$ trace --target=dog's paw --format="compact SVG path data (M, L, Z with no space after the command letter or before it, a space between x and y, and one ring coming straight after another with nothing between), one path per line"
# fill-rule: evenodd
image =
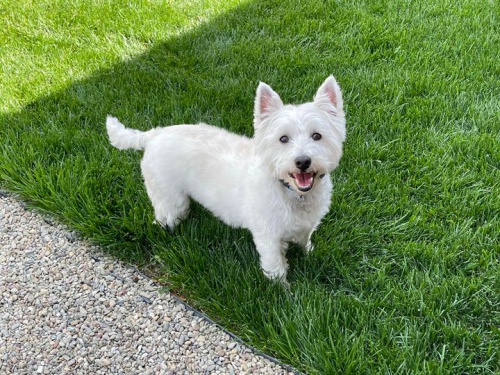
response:
M263 272L266 277L271 280L280 282L285 284L287 283L286 278L288 265L285 263L279 265L275 265L275 267L264 269L263 267Z
M172 235L174 235L175 234L174 227L169 226L165 224L160 221L156 220L153 220L153 224L156 225L158 225L167 230Z
M161 221L155 219L152 223L154 224L152 225L157 225L162 227L165 228L166 226L166 224Z

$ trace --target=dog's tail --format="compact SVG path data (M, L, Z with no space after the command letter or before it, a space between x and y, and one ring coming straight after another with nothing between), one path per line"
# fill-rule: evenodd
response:
M149 132L143 132L135 129L131 129L127 128L114 117L108 116L106 120L106 126L109 139L111 144L115 147L121 150L128 149L132 148L138 150L142 150L144 149L149 138Z

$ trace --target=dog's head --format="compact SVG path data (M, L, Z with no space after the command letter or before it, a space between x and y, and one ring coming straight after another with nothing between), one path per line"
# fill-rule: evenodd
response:
M342 145L345 138L345 116L343 110L343 103L340 88L334 77L330 76L324 82L318 90L312 102L296 105L284 105L278 94L272 90L270 86L261 82L257 89L254 114L254 122L256 146L258 155L261 159L263 165L269 167L272 174L287 187L304 194L312 190L319 179L327 175L338 166L342 153Z

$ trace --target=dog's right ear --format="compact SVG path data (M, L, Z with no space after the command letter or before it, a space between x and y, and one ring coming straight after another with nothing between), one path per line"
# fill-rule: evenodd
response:
M325 80L318 90L314 98L314 102L318 106L336 115L338 112L343 110L343 102L341 90L336 80L332 74Z
M262 82L260 82L257 89L254 110L254 126L256 127L267 117L272 113L277 110L284 106L282 101L278 94L268 85Z

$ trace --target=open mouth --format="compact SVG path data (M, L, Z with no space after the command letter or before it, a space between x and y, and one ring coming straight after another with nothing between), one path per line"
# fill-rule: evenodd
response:
M299 191L306 192L310 190L313 186L315 177L316 177L317 173L315 172L300 172L296 173L290 173L290 178L291 176L293 180L295 185Z

